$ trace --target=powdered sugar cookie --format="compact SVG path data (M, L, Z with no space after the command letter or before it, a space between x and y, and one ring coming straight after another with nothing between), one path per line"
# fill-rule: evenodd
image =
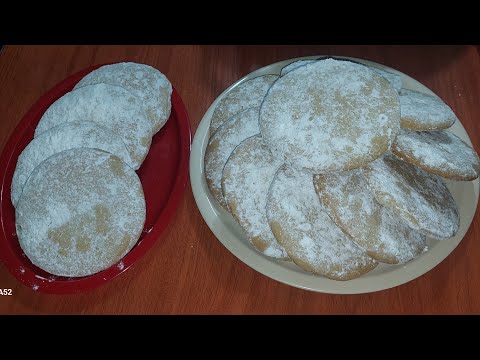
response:
M365 173L369 187L378 202L388 208L397 216L401 217L412 228L434 238L441 240L454 236L459 227L459 217L455 201L443 181L435 175L426 172L408 163L402 161L390 154L386 154L383 158L378 159L367 166Z
M467 181L476 179L479 175L480 169L480 160L475 150L449 131L441 131L417 132L405 130L401 130L392 146L392 152L401 159L417 166L428 172L450 179Z
M150 122L152 135L157 133L163 126L169 118L171 111L171 102L172 86L166 76L158 70L149 65L130 62L125 62L103 66L93 71L80 80L75 89L79 88L86 85L90 85L102 83L120 86L127 90L140 99L145 108L147 116Z
M268 190L274 175L282 163L273 157L268 148L264 145L260 136L253 136L243 141L233 152L229 158L223 170L222 187L226 202L230 211L247 234L249 239L256 249L268 256L281 259L289 258L284 249L278 244L269 227L265 211Z
M327 213L334 222L352 237L353 241L370 256L378 261L391 264L405 263L421 254L426 244L426 236L412 229L389 210L378 203L369 189L362 169L355 170L314 176L314 186Z
M440 99L434 96L406 89L402 89L400 93L401 115L401 127L404 128L417 131L423 131L444 129L452 126L457 118L451 108Z
M16 208L16 229L20 245L33 264L54 275L77 277L91 275L111 266L127 254L137 241L143 228L146 213L144 196L140 180L134 171L116 156L101 150L84 148L65 150L49 158L36 167L26 184Z
M223 169L228 158L235 148L238 145L244 140L259 133L258 123L259 113L259 108L255 107L244 111L234 116L221 125L210 139L205 154L205 175L208 187L216 199L222 206L226 208L226 204L222 192L221 182Z
M247 109L260 106L263 100L265 95L272 84L279 77L276 75L264 75L246 81L240 84L222 98L216 107L212 116L210 126L210 134L212 134L226 121L232 116Z
M68 122L92 121L106 128L116 135L121 137L126 146L131 158L130 164L136 169L140 167L149 150L152 136L150 123L146 115L142 102L128 91L118 86L103 84L98 84L81 87L66 94L51 105L43 115L35 131L35 137L55 126Z
M274 156L295 167L315 174L361 167L376 159L389 148L399 129L400 112L398 94L385 79L365 66L350 62L327 59L302 66L288 73L276 81L269 90L260 109L260 131L265 142L270 148Z
M27 145L18 158L16 168L13 176L11 188L11 197L13 205L16 205L28 178L34 169L44 160L53 155L62 151L74 148L95 148L103 150L118 156L121 160L133 167L130 161L130 157L124 143L121 138L105 128L93 122L72 122L70 123L65 123L47 130L34 139Z
M283 246L292 260L305 271L312 272L336 280L349 280L362 275L373 269L378 263L367 255L354 244L349 237L332 221L324 210L315 192L311 174L297 171L292 168L288 169L284 166L277 173L269 191L267 205L267 216L272 230L279 243Z

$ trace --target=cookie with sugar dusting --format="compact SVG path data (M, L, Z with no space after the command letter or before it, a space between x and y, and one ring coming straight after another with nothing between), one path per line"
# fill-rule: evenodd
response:
M361 276L376 267L378 263L355 245L351 240L330 218L324 210L316 194L311 174L283 166L276 174L268 194L267 209L267 216L272 230L279 243L283 246L292 260L304 270L335 280L349 280Z
M439 240L447 239L455 235L459 227L459 216L456 204L450 192L441 178L435 175L428 173L413 165L403 161L388 153L383 157L369 164L365 169L365 173L369 187L378 202L392 211L395 215L400 217L412 228L426 235Z
M478 178L480 171L480 160L478 155L475 150L451 132L442 130L438 131L420 132L409 131L402 129L393 144L391 149L394 154L403 160L419 167L426 171L452 180L469 181Z
M438 97L415 91L407 89L402 89L400 93L401 115L401 121L400 123L402 128L418 131L440 130L451 127L455 122L457 118L452 109L439 98Z
M401 76L398 75L385 70L382 70L372 66L370 66L347 59L338 58L335 60L344 61L350 61L362 65L369 67L372 70L378 73L386 79L395 89L398 92L402 89L402 81ZM298 60L291 63L282 68L281 72L281 76L285 75L290 72L299 67L305 65L321 60L319 59L308 59L304 60Z
M414 230L389 210L378 203L369 189L362 169L356 169L351 171L339 172L322 175L314 175L314 181L315 189L326 211L332 220L347 233L351 236L356 245L367 252L367 254L378 261L390 264L395 264L408 262L422 253L426 245L426 236Z
M61 276L78 277L90 275L106 269L117 262L131 250L140 236L144 225L146 213L145 200L140 180L134 171L118 157L102 150L85 148L77 148L64 151L52 156L37 166L28 180L16 208L16 229L20 245L26 255L35 265L52 274Z
M365 66L350 62L327 59L302 66L279 78L268 91L260 110L260 131L265 142L275 156L300 170L304 170L314 174L351 169L364 166L379 157L390 147L399 129L400 111L398 95L388 81Z
M274 158L268 148L264 145L260 136L253 136L243 141L233 152L226 163L223 171L222 188L228 208L234 217L247 234L249 239L257 250L268 256L280 259L287 259L288 255L282 247L277 242L268 224L265 210L268 190L275 174L282 162Z
M127 90L140 99L145 108L151 127L152 134L157 133L164 125L170 116L171 110L171 95L173 90L170 82L165 75L158 70L149 65L130 62L124 62L103 66L89 73L76 84L75 89L88 85L103 83L107 84L120 86Z
M263 75L243 82L229 92L220 100L215 109L212 116L210 126L210 134L212 134L227 120L234 115L250 108L260 106L269 88L270 88L274 81L278 79L278 75Z
M103 84L99 84L81 87L66 94L51 105L43 115L35 130L35 137L52 128L63 123L89 121L97 123L123 139L132 161L129 162L135 170L140 167L150 148L152 135L150 123L147 117L142 101L123 88L118 86Z
M13 205L16 206L28 177L39 164L51 156L62 151L74 148L95 148L103 150L118 156L123 161L133 168L129 154L121 138L105 128L93 122L86 122L77 122L65 123L54 127L44 132L35 138L27 145L18 158L12 181L11 190L11 197Z
M223 195L221 183L223 169L230 155L236 147L244 140L259 133L258 123L259 113L259 108L255 107L244 111L232 117L219 127L210 139L206 149L204 161L205 173L206 181L210 191L218 202L225 208L227 208Z

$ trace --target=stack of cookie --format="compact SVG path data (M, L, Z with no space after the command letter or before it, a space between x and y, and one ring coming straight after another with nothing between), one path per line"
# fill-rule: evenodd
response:
M153 135L161 129L170 116L172 86L166 77L159 71L147 65L134 63L118 63L100 67L87 75L69 92L52 104L43 115L36 128L34 138L19 156L11 185L11 199L16 211L16 228L20 246L33 264L53 275L76 277L91 275L107 268L117 262L131 250L140 236L145 222L146 208L143 189L135 170L139 169L148 153Z
M221 99L212 116L210 137L205 156L205 174L208 187L218 203L234 216L255 248L263 254L277 259L292 260L303 270L335 280L353 279L375 268L379 262L390 264L406 263L427 250L426 237L443 241L455 235L459 227L459 217L456 205L442 178L467 181L477 178L480 170L480 159L472 148L446 129L454 124L457 118L451 109L437 97L402 88L401 77L351 61L328 59L296 61L283 68L280 76L266 75L243 82Z

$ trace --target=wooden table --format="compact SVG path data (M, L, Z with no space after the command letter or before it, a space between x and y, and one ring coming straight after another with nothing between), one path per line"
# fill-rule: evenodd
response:
M150 252L132 268L106 285L84 294L59 296L36 293L22 285L0 264L0 288L13 288L13 296L0 296L0 313L5 314L230 314L385 314L480 313L480 214L478 210L469 230L457 249L432 271L402 286L372 294L346 296L315 293L294 288L269 279L245 265L224 248L205 224L196 206L190 186L187 186L184 197L172 221ZM430 88L449 104L461 120L478 153L480 149L480 51L479 47L413 46L120 46L5 46L0 54L0 150L23 115L41 94L69 75L94 64L127 60L148 63L164 72L180 93L188 110L193 132L212 101L229 85L246 74L267 64L292 57L320 54L348 55L382 63L397 69L417 79Z

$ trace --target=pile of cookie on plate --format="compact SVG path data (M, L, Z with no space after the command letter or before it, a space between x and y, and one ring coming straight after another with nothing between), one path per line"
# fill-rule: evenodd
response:
M69 277L79 277L94 274L109 267L117 262L132 249L141 235L145 221L146 207L142 185L135 171L139 169L149 151L152 138L163 126L170 116L172 87L165 75L151 66L134 63L117 63L100 67L86 75L72 90L53 103L42 116L36 128L34 137L19 156L11 184L11 200L15 208L16 230L20 246L32 263L50 274Z
M210 191L219 204L232 214L256 249L268 257L294 262L305 271L336 280L350 280L373 270L379 263L404 264L427 251L426 238L448 241L458 231L460 221L456 203L442 178L459 181L470 181L479 177L480 159L472 148L448 130L458 119L450 107L437 97L403 88L401 76L347 60L328 58L319 60L299 60L283 68L281 74L260 76L241 83L221 98L211 118L210 135L204 162L206 180Z

